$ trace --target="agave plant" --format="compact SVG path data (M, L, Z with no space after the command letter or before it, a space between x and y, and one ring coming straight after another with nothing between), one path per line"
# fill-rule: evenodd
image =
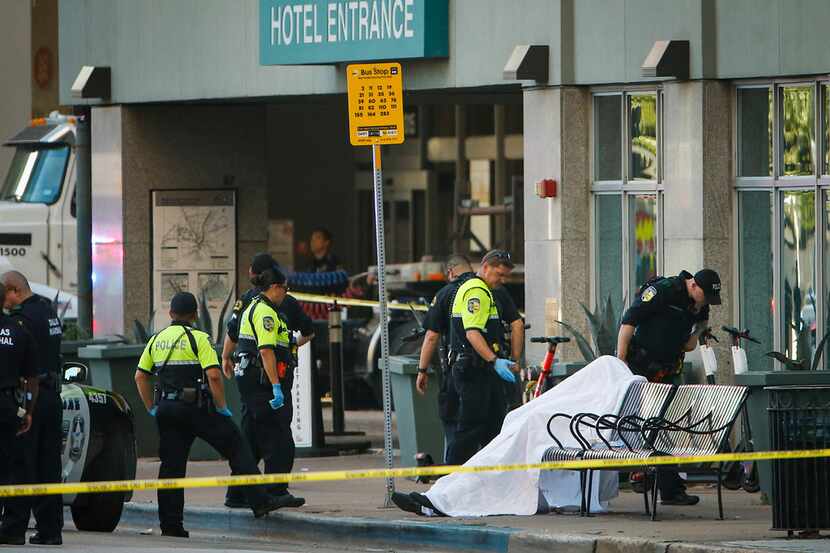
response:
M151 311L148 321L146 325L142 324L139 320L135 319L133 322L133 337L136 343L141 344L146 344L155 332L154 323L155 311Z
M592 312L580 302L581 306L587 317L591 334L591 341L573 326L562 321L555 321L573 335L579 350L586 362L590 363L598 357L604 355L611 355L615 354L618 325L618 318L615 313L610 294L604 305L598 305L596 310Z
M233 289L229 290L219 314L217 327L215 334L213 320L207 305L207 297L205 289L200 290L199 305L199 311L196 326L208 334L212 342L220 344L224 341L227 319L230 314L228 308L233 298Z

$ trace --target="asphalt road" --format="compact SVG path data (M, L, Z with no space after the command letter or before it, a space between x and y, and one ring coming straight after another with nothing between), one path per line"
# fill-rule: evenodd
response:
M204 535L183 539L161 537L156 529L154 535L145 535L135 530L119 530L112 534L88 533L65 529L63 536L65 544L61 547L34 547L29 545L22 547L0 546L0 553L9 551L31 552L35 550L51 550L69 553L215 553L223 552L238 553L272 552L289 553L330 553L343 552L343 548L332 549L311 544L285 544L260 541L251 541ZM354 552L363 551L367 552L392 551L388 549L350 549ZM398 549L395 553L404 553Z

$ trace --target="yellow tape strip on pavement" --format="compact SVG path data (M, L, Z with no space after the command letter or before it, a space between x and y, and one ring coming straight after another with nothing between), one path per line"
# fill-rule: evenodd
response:
M333 296L312 294L292 291L289 293L297 300L306 302L330 304L336 304L341 306L368 307L372 308L379 306L379 302L375 300L366 300ZM428 305L412 303L406 303L388 302L387 307L391 310L404 310L408 311L411 309L418 311L428 311Z
M208 488L235 485L254 485L299 482L316 482L346 480L394 478L421 476L432 476L457 473L473 473L542 470L616 469L631 467L709 463L738 461L787 460L830 457L830 449L774 451L735 454L731 453L689 457L660 456L621 460L563 461L487 466L438 466L411 468L352 470L278 474L188 478L159 480L154 479L142 480L54 484L0 486L0 497L11 497L41 495L119 492L134 490Z

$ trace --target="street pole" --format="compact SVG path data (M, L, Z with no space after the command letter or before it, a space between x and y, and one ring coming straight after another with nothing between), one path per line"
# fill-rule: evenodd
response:
M77 177L76 182L76 221L77 253L78 257L77 268L78 313L77 323L82 337L93 338L92 293L92 203L91 180L91 110L85 110L84 114L78 118L76 148Z
M389 357L388 317L386 287L385 253L384 212L381 152L381 146L377 144L372 144L374 183L375 215L379 301L381 336L381 351L380 366L382 378L384 418L384 442L385 464L387 469L393 469L391 413L391 386L388 361ZM391 507L391 497L395 490L393 478L386 478L386 490L385 507Z
M334 435L343 435L345 431L344 416L343 371L341 362L342 342L342 320L340 308L336 302L329 308L329 362L330 384L332 403L332 430Z

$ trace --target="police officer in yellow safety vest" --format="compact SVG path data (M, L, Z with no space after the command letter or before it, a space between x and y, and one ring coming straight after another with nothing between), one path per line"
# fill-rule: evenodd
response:
M244 433L251 445L255 457L264 459L264 473L288 473L292 471L295 455L295 445L291 429L291 423L293 414L291 393L294 375L291 356L289 330L286 322L278 312L287 295L286 277L274 263L271 267L252 277L251 282L262 291L243 312L239 329L237 381L246 416L244 422ZM303 498L295 497L288 492L287 483L269 488L280 507L300 507L306 502Z
M447 463L452 465L464 463L500 432L507 406L502 380L513 384L516 378L513 371L515 363L506 358L511 352L501 351L500 342L503 332L501 319L492 290L503 283L514 267L508 251L494 250L484 256L480 269L475 276L465 281L456 292L451 311L451 348L456 360L452 367L452 379L459 398L458 421L455 437L447 453Z
M161 462L158 478L165 479L184 477L190 448L196 437L202 438L228 460L233 474L259 474L250 450L231 418L232 414L226 404L218 356L207 334L192 327L197 311L197 301L190 292L178 292L171 300L170 309L171 325L152 337L141 355L135 377L139 394L149 414L155 417L160 436L159 455ZM159 516L162 536L190 537L183 527L184 493L182 489L158 490ZM268 496L263 486L245 486L246 496L255 516L259 518L282 506ZM154 391L152 382L153 374L158 378Z

